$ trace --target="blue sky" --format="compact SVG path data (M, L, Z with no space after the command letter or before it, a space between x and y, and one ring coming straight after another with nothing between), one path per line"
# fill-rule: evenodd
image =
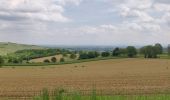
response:
M13 42L29 44L60 45L144 45L153 44L158 42L164 45L166 45L170 43L170 7L170 0L0 0L0 41L5 42Z

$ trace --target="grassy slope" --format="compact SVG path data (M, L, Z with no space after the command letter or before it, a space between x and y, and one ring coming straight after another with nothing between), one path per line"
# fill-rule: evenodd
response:
M43 47L32 45L19 44L7 42L0 42L0 55L5 55L5 54L14 52L18 50L29 49L43 49Z

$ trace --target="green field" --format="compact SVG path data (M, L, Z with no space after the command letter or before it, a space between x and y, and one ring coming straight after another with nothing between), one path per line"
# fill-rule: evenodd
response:
M0 42L0 55L4 55L10 53L12 53L19 50L30 49L44 49L44 47L32 45L19 44L15 43L5 42Z

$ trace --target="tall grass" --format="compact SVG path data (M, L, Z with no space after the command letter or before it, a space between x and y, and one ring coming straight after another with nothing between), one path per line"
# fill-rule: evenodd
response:
M42 95L38 96L33 98L33 100L170 100L170 94L162 94L146 95L99 95L97 94L95 89L93 90L92 91L90 95L81 95L81 93L79 92L75 92L70 94L66 94L64 90L62 89L56 89L50 94L48 90L46 89L45 88L42 92Z

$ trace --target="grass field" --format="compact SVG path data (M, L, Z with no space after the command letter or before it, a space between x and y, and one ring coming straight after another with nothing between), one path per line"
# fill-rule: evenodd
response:
M19 44L15 43L5 42L0 42L0 55L5 55L9 53L12 53L18 50L31 49L44 49L44 47L32 45Z
M55 88L62 87L68 91L72 91L76 90L84 93L88 93L95 85L96 91L102 91L102 93L106 95L121 94L125 95L138 94L160 94L169 93L170 89L170 60L166 59L132 59L116 59L96 61L87 62L74 64L60 65L54 65L47 67L33 67L35 66L29 67L22 67L0 68L0 97L9 96L33 96L37 93L44 88L51 90Z

